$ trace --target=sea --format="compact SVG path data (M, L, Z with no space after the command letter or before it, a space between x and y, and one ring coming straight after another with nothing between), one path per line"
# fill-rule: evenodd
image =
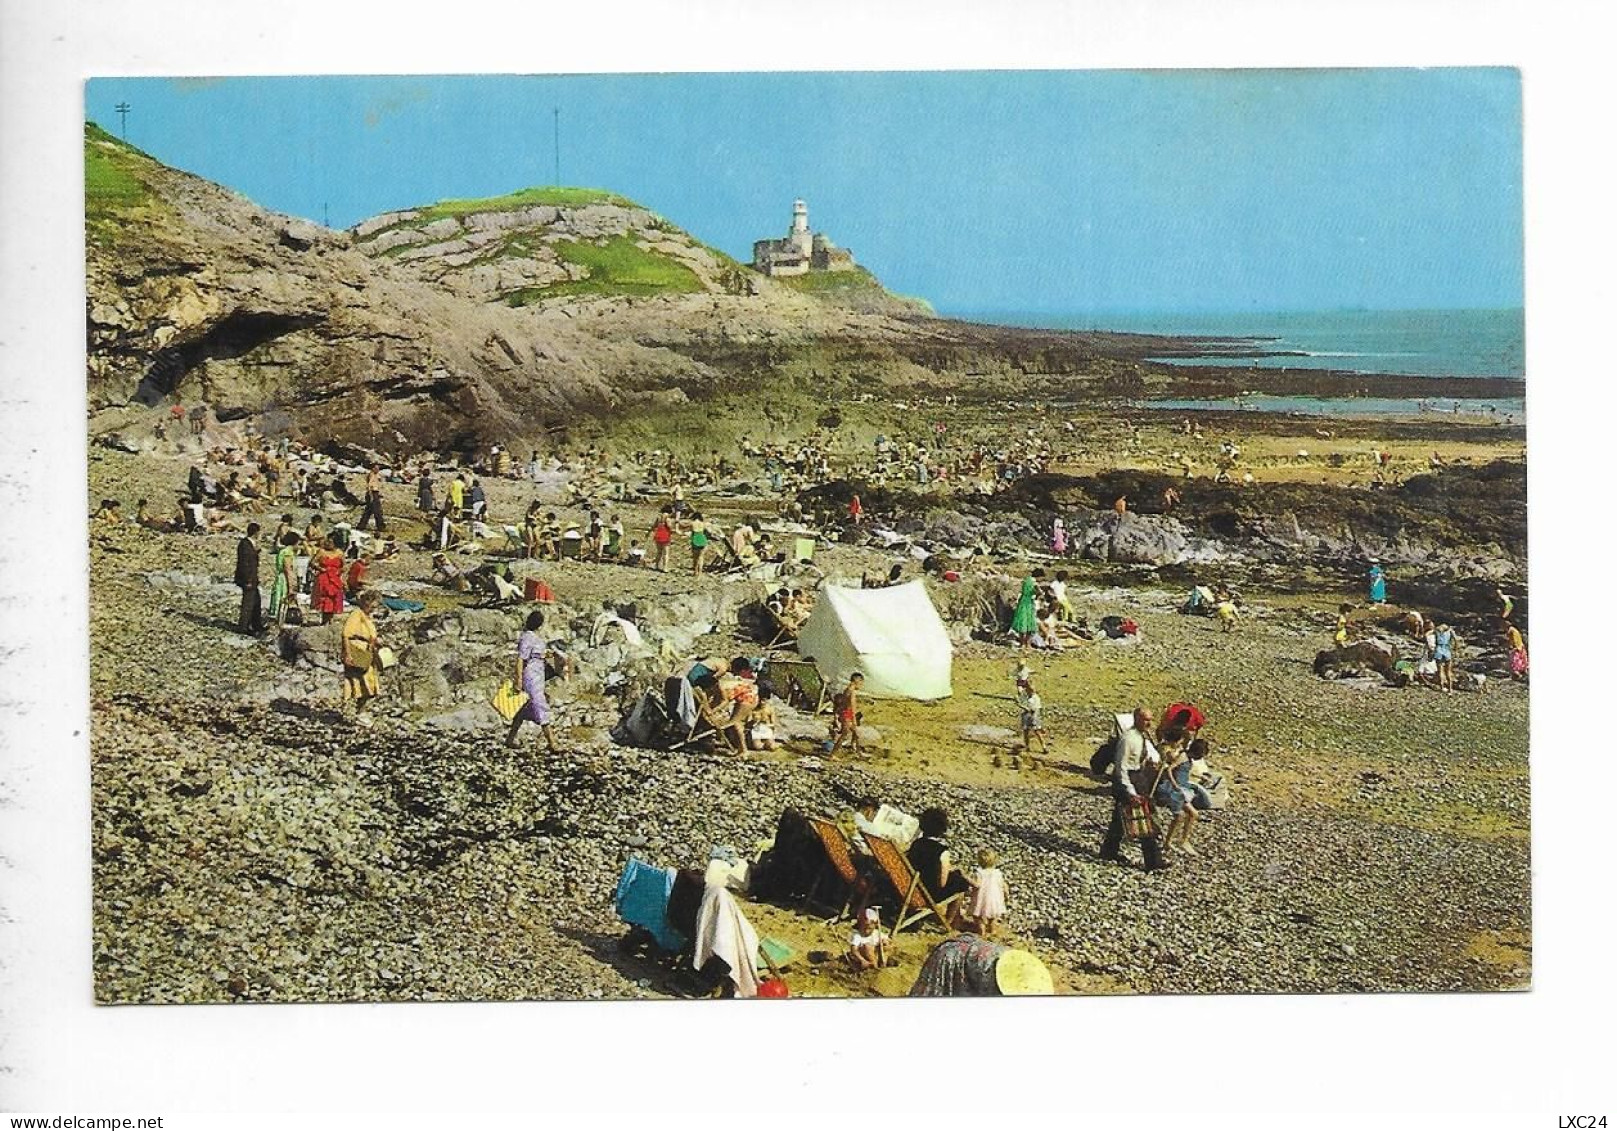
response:
M1091 330L1211 339L1207 353L1153 359L1176 365L1332 370L1361 375L1525 378L1525 312L1515 309L1202 313L951 314L974 321L1048 329ZM1522 397L1493 398L1485 402L1429 398L1420 400L1354 395L1349 398L1245 396L1223 400L1152 401L1157 407L1245 409L1329 415L1399 415L1431 412L1476 415L1521 420L1525 405Z

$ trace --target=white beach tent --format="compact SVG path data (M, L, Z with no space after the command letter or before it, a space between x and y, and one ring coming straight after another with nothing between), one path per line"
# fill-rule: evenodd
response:
M940 699L951 695L952 644L943 623L920 580L877 590L826 586L798 636L798 651L805 658L811 657L830 688L840 689L854 670L864 673L863 693L874 698Z

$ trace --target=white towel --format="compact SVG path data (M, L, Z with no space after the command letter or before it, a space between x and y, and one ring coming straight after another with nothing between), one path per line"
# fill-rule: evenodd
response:
M610 613L602 613L593 623L590 636L591 646L598 646L605 641L607 631L615 626L621 632L626 644L633 649L643 646L643 638L637 626L630 622Z
M693 967L699 970L715 955L727 963L739 998L756 998L760 979L758 967L758 936L734 897L722 884L708 884L705 889L697 921Z

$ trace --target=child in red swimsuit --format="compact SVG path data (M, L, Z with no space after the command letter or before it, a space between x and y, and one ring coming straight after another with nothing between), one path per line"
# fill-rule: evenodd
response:
M857 734L858 716L858 693L864 678L861 672L855 672L850 675L846 688L835 696L833 703L835 715L830 752L833 756L846 743L856 754L861 751Z

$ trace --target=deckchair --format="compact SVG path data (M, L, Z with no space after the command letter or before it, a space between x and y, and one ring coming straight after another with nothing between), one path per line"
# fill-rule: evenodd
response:
M784 643L795 641L797 630L787 625L769 604L770 599L784 587L777 584L764 584L761 603L766 618L773 632L771 637L765 645L766 649L777 647Z
M788 706L814 716L822 712L827 696L825 683L814 663L802 660L767 659L759 678L767 678L775 685L778 695Z
M910 925L934 916L945 930L951 929L948 908L964 894L957 893L940 902L935 899L909 861L890 840L864 832L863 838L877 864L900 896L893 929L894 934Z
M859 875L851 854L851 848L841 829L831 821L821 818L809 817L808 822L822 844L832 869L845 885L847 894L840 911L826 922L834 922L847 916L855 895L868 887L866 881ZM825 871L821 869L803 902L805 909L813 902L825 877Z
M677 751L698 741L719 733L719 729L710 722L698 707L695 711L684 737L667 748L672 751ZM688 684L688 680L681 676L677 676L668 681L678 680ZM671 718L676 716L670 711ZM665 695L671 694L666 689ZM679 722L683 726L683 719Z
M743 573L746 569L730 544L728 537L717 537L715 531L710 531L708 546L708 556L704 560L708 563L704 568L704 572L725 573Z

